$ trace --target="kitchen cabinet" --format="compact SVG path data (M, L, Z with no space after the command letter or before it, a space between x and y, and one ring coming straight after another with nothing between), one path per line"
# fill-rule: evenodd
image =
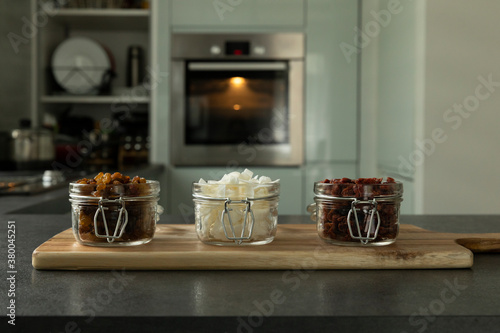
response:
M257 0L253 1L239 0L173 0L171 5L172 17L172 24L174 29L184 29L215 28L236 27L257 28L261 29L266 28L302 28L305 23L304 10L305 0Z
M409 3L399 7L391 17L391 24L387 26L373 43L377 43L376 48L377 54L366 61L373 61L375 57L378 69L377 91L378 97L375 102L377 106L376 133L376 147L379 169L395 174L401 174L412 179L414 172L402 172L397 168L401 162L401 157L407 158L414 148L415 124L418 120L417 113L419 94L419 78L421 50L414 36L420 35L417 11L419 6L415 3ZM373 8L373 12L387 11L391 1L380 1L378 8ZM365 25L374 20L372 14L367 14ZM373 50L367 50L367 55Z
M358 1L320 0L308 0L307 5L306 52L306 77L305 92L306 96L305 127L306 163L327 162L357 162L357 142L358 138L357 125L357 53L346 56L340 46L344 43L352 44L355 37L354 30L357 26Z
M45 24L41 24L34 38L32 46L32 63L34 67L32 73L33 108L32 112L34 125L42 124L47 115L53 114L72 106L78 106L79 111L91 113L95 105L101 105L98 112L97 117L109 117L112 111L121 107L121 110L147 109L150 99L150 92L141 85L129 88L126 87L127 48L131 45L139 45L144 51L144 67L148 68L150 64L151 44L155 42L151 38L150 17L151 9L82 9L50 8L42 5L38 0L32 0L32 14L47 18ZM111 63L115 63L116 76L111 82L111 91L104 95L81 95L69 94L63 91L56 85L52 75L51 60L54 52L58 45L68 38L79 36L93 39L107 49L112 56Z
M305 185L304 206L313 202L314 193L313 188L315 182L326 178L359 177L358 170L358 139L359 135L357 127L358 116L357 93L358 56L355 52L348 57L342 52L340 45L344 43L351 43L355 37L354 29L357 25L357 17L358 5L356 1L309 0L307 4L306 53L306 75L305 92L306 96L305 123Z
M361 109L361 128L368 129L363 132L365 136L362 141L362 154L369 155L364 160L376 161L369 167L364 166L363 173L372 172L382 177L390 176L403 182L404 188L403 201L401 205L402 214L423 213L418 209L416 192L421 188L422 181L420 173L403 165L401 161L408 158L415 148L415 139L420 135L422 98L424 55L422 45L424 33L424 13L420 2L407 2L398 7L390 16L390 24L381 29L379 35L366 42L362 55L361 66L362 72L361 95L364 96ZM375 24L374 13L387 12L391 2L387 0L376 2L366 2L363 9L363 28Z

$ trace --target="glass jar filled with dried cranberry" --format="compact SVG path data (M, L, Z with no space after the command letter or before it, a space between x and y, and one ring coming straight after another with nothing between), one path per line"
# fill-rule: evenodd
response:
M118 173L110 174L101 172L96 177L88 179L81 179L69 185L70 201L72 205L72 218L73 232L76 239L80 244L94 246L127 246L144 244L152 240L155 232L156 224L163 209L158 204L160 187L159 182L137 177L131 178Z
M403 184L389 177L385 181L381 178L361 178L353 180L347 178L328 180L314 183L315 201L308 209L312 214L312 218L316 220L319 237L328 243L340 245L355 246L379 246L391 244L395 241L399 231L399 225L400 205L403 199Z

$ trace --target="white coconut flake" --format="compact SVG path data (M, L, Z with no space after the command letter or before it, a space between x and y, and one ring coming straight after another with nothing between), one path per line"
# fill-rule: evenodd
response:
M259 184L263 184L268 183L272 181L270 177L265 176L261 176L259 179Z
M240 175L240 179L243 180L250 180L252 177L253 176L253 172L248 169L245 169Z
M246 168L242 173L235 171L226 174L219 180L211 180L205 181L204 179L200 179L199 183L203 184L220 185L216 187L207 188L205 192L206 195L221 197L229 197L233 196L238 197L253 197L254 193L253 187L257 185L266 185L264 184L279 182L279 179L274 181L270 178L271 177L254 175L252 171ZM248 185L248 188L241 188L241 186L233 186L235 185ZM261 188L258 192L262 192Z

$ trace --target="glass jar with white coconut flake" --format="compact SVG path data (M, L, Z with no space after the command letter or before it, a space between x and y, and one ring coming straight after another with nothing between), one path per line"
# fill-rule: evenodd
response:
M223 176L219 181L212 180L206 181L201 179L197 182L193 183L192 190L195 209L195 221L198 238L204 243L215 245L231 245L235 246L248 245L260 245L267 244L273 241L276 234L278 215L278 207L280 188L279 179L274 181L265 176L254 176L252 171L246 169L242 172L232 172Z

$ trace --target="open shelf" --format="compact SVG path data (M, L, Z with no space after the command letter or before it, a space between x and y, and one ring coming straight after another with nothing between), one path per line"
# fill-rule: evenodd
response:
M61 9L59 10L49 11L48 14L55 22L62 24L71 29L87 29L126 30L148 30L149 24L150 9Z
M68 103L91 104L113 104L136 103L149 103L150 99L149 96L133 97L117 95L102 95L90 96L68 95L45 95L41 97L41 103Z
M39 6L32 6L32 15L42 11L47 14L48 21L45 27L39 30L36 39L36 48L32 55L32 61L35 65L33 72L32 79L37 96L35 124L56 121L62 110L76 110L75 112L86 115L96 121L102 118L111 117L113 112L123 110L123 105L139 111L149 112L150 92L141 85L134 87L126 87L128 48L132 45L137 45L143 49L143 57L142 66L146 69L150 65L151 37L151 21L152 9L62 8L53 8L42 4L50 1L41 2L33 0L34 4L39 2ZM116 75L112 79L109 87L103 83L101 90L106 94L94 95L90 93L84 95L72 94L63 90L56 82L52 68L52 58L56 49L63 41L75 37L85 37L96 41L102 45L111 55L112 68ZM48 114L54 117L44 117Z

